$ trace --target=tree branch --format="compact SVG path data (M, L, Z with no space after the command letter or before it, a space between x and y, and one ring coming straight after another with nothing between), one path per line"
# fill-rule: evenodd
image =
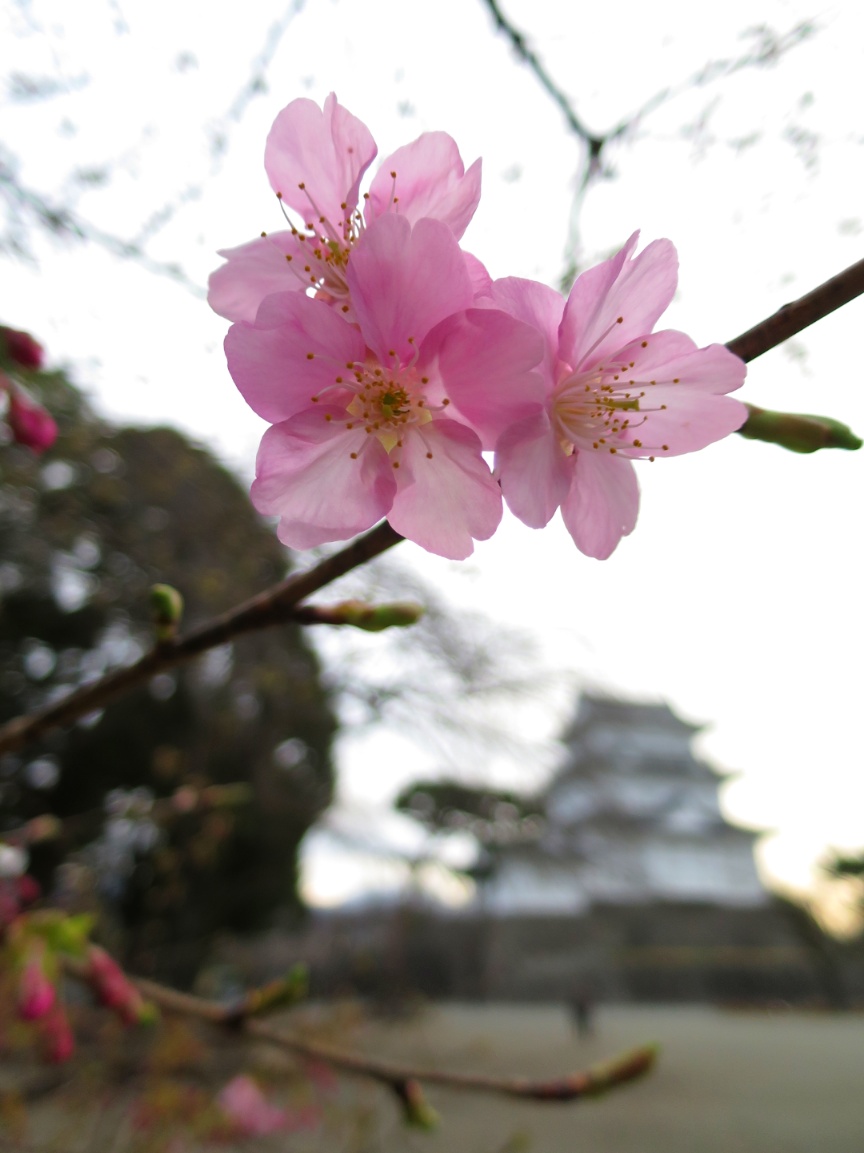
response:
M295 574L248 601L205 623L181 637L159 643L132 665L113 671L91 684L83 686L59 701L9 722L0 729L0 755L16 750L52 728L69 723L105 705L108 701L161 671L172 668L241 634L297 619L296 606L309 595L387 550L403 539L386 521L306 572Z
M861 260L794 302L783 305L776 313L727 343L726 347L745 361L751 361L864 293L864 260Z
M126 976L145 999L168 1012L205 1021L215 1026L274 1044L300 1057L325 1063L343 1072L370 1078L386 1085L400 1095L409 1082L423 1082L452 1088L488 1092L541 1101L572 1101L583 1097L597 1096L648 1073L657 1059L656 1045L644 1045L588 1069L545 1080L537 1080L524 1077L498 1077L474 1073L462 1073L441 1069L417 1068L304 1038L294 1031L279 1028L249 1014L245 1006L254 1003L254 995L247 995L238 1006L205 1000L146 979ZM64 956L64 966L71 975L87 980L87 963Z

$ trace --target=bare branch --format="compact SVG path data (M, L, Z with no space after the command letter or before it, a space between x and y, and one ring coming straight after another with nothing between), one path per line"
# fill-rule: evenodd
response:
M28 715L13 719L0 729L0 755L15 750L52 728L69 723L101 707L116 696L151 677L156 673L176 666L241 634L297 619L296 606L308 596L346 573L379 555L403 539L386 521L306 572L293 575L250 600L200 626L182 637L158 644L132 665L113 671L91 684L83 686L59 701Z
M441 1069L416 1068L307 1039L293 1031L281 1029L251 1015L244 1007L255 1003L254 994L247 995L239 1004L221 1004L181 992L146 979L127 976L143 997L166 1011L193 1018L273 1044L303 1058L323 1062L345 1073L367 1077L386 1085L400 1095L408 1082L422 1082L460 1089L489 1092L538 1101L572 1101L585 1097L597 1096L645 1075L654 1065L657 1054L656 1045L644 1045L588 1069L545 1080L536 1080L523 1077L497 1077L474 1073L462 1073ZM87 963L64 957L64 966L71 975L87 980Z
M864 260L861 260L794 302L783 305L776 313L727 343L726 347L745 361L751 361L864 293Z

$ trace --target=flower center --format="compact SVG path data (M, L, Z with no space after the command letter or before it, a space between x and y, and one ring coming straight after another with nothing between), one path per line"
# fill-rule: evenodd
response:
M281 192L276 192L280 207L294 237L304 248L302 255L286 254L286 260L291 270L306 288L315 290L315 294L341 304L341 312L350 313L349 292L346 276L351 250L363 234L366 225L361 208L350 209L345 201L340 206L344 217L334 222L321 212L304 182L299 182L298 187L304 194L309 203L308 219L299 228L289 217ZM395 191L397 173L391 171L393 183L388 211L395 211L398 201ZM364 196L364 201L370 197L368 191Z
M433 414L423 395L423 387L428 381L420 376L412 366L385 370L377 362L369 360L366 364L353 366L355 396L347 406L348 413L364 424L367 433L376 436L388 453L401 446L401 438L407 426L424 424L433 419Z
M639 380L636 362L630 361L601 366L582 372L573 372L566 365L561 379L552 394L552 417L557 429L563 449L568 456L578 449L615 452L626 448L629 456L669 451L669 445L644 443L645 431L641 431L649 420L651 413L667 409L665 404L657 405L648 399L651 388L658 384L680 384L677 378L671 381ZM641 343L644 349L648 344L647 340Z

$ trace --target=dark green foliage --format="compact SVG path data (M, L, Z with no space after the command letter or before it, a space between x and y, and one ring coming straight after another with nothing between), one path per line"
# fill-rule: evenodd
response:
M443 779L436 781L417 781L406 787L399 795L394 803L396 808L419 821L433 831L451 831L457 829L467 829L482 843L493 843L516 834L528 822L532 824L542 820L544 814L543 803L539 798L511 791L467 785L459 781Z
M249 806L173 820L154 851L145 855L122 888L132 966L189 978L210 936L221 927L243 929L261 925L275 906L296 906L296 862L299 839L332 797L332 771L329 750L335 722L314 658L298 628L285 626L242 638L113 702L104 712L0 762L0 831L46 810L62 817L101 808L109 790L147 786L157 797L171 795L179 786L248 781L255 797ZM94 418L76 391L60 375L42 378L42 398L57 419L62 433L55 447L41 458L12 444L0 448L0 722L30 709L115 665L127 663L153 642L149 588L158 581L173 585L185 600L184 629L257 593L284 576L288 559L273 534L253 513L244 490L211 456L171 429L116 429ZM49 881L53 867L77 844L66 841L41 848L34 856L34 867ZM33 762L45 766L60 769L54 787L34 787ZM75 824L77 842L93 834L93 822Z

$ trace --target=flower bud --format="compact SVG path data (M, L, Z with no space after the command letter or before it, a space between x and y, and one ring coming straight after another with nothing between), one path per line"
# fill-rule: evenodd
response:
M45 1017L53 1007L56 999L56 989L46 972L46 963L47 951L43 942L37 938L28 942L27 953L22 966L18 989L18 1013L23 1020L34 1021Z
M88 967L87 978L94 992L101 1003L115 1012L124 1024L150 1024L156 1020L158 1013L155 1006L145 1001L141 995L117 963L100 947L91 945L88 956Z
M749 404L747 422L737 431L746 438L775 443L791 451L802 453L811 453L824 448L837 448L849 450L856 450L862 447L862 441L842 422L823 416L786 413L763 409Z
M9 389L9 399L6 418L15 440L37 453L41 453L53 444L57 436L57 425L47 410L28 396L19 388L13 385Z
M438 1113L428 1104L419 1081L412 1078L393 1086L403 1108L403 1119L408 1126L431 1132L438 1126L440 1119Z
M344 623L365 631L376 632L393 627L406 627L415 623L423 616L424 610L421 605L411 602L395 602L376 605L370 605L357 600L349 600L336 605L330 610L332 617L327 623Z
M184 604L182 595L178 590L167 584L154 584L150 590L150 601L152 617L156 629L157 639L161 641L167 641L173 639L176 634L182 615Z
M0 355L13 362L18 366L30 370L37 370L41 368L44 362L44 349L29 333L4 326L0 326Z

